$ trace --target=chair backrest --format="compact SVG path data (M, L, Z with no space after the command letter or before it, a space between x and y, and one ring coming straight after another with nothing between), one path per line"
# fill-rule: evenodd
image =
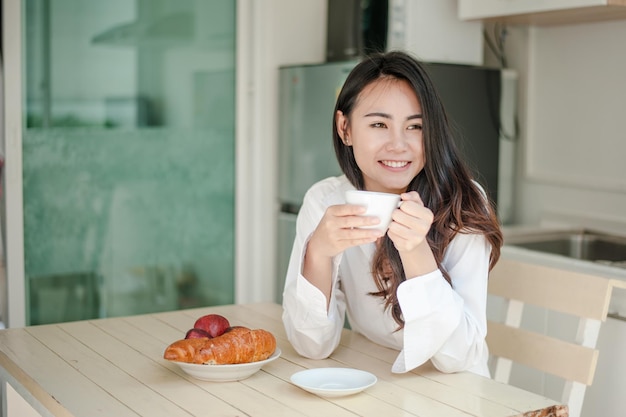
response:
M587 385L592 385L599 352L595 349L601 324L606 319L613 287L626 288L626 283L617 280L509 259L501 258L491 272L489 280L489 294L501 297L507 301L506 314L503 322L488 321L487 343L491 354L495 359L494 379L508 384L513 361L558 377L565 381L564 392L561 400L569 406L571 417L579 417ZM577 334L573 342L520 328L524 304L532 304L546 310L569 314L579 319Z

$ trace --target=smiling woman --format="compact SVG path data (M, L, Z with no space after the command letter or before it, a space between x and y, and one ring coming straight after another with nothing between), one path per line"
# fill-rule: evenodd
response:
M306 194L297 221L297 231L283 294L284 324L290 341L300 354L312 358L322 358L331 354L338 345L346 314L352 328L377 343L400 351L391 370L405 373L429 360L445 373L467 370L487 376L486 319L487 274L499 258L502 236L493 206L460 157L444 106L423 65L403 51L369 55L352 70L338 96L334 113L333 138L337 159L344 175L324 179L313 185ZM355 188L360 190L395 193L402 199L387 230L380 231L366 227L377 223L377 219L364 216L366 207L346 203L344 193Z

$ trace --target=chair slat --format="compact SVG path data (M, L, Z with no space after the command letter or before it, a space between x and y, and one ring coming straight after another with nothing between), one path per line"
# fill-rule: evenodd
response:
M604 321L608 312L611 292L611 280L599 278L595 276L534 264L501 259L492 270L489 280L489 293L509 299L519 300L555 311L598 320Z
M504 357L521 364L550 373L567 380L571 380L590 385L593 381L598 355L598 351L594 349L577 345L547 336L522 329L510 327L500 323L489 321L488 326L487 343L489 347L490 353L498 357Z

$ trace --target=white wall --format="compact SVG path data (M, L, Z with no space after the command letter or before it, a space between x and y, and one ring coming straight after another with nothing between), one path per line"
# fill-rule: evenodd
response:
M518 175L515 197L515 222L526 224L554 223L575 224L626 233L626 136L624 125L626 114L626 56L623 49L623 42L626 37L626 20L617 21L546 27L510 26L505 48L510 66L520 73L519 96L519 112L521 133L518 145L517 171Z
M304 2L285 0L239 0L238 5L238 52L237 135L237 209L236 218L237 228L236 303L274 300L276 279L275 251L276 229L276 214L278 210L276 169L277 165L278 69L281 65L316 63L322 62L325 58L327 0L311 0Z
M519 72L519 112L521 132L518 145L514 221L525 224L542 224L580 225L626 235L626 132L624 125L626 118L626 55L623 47L626 36L626 20L547 27L510 27L505 49L509 65ZM621 354L625 322L609 319L603 326L598 344L601 353L594 383L587 391L583 411L584 416L623 415L623 362ZM539 386L536 380L532 381L525 375L520 374L517 382L531 390Z

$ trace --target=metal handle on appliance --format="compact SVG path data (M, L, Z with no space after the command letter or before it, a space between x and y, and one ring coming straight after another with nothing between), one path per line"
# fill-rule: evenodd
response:
M284 202L280 204L280 211L284 213L295 214L297 215L300 209L300 205L299 204L289 203Z

